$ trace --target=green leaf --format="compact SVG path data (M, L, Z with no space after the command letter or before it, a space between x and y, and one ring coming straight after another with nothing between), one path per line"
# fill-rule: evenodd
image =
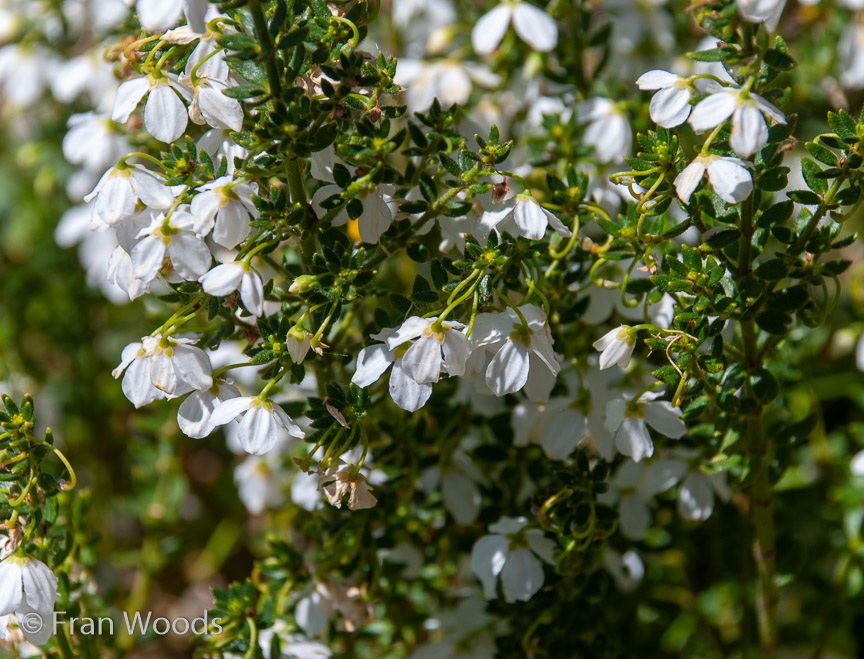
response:
M782 336L786 334L787 330L787 325L791 323L792 319L788 314L778 311L765 311L756 316L755 320L758 326L765 331L771 334Z
M776 49L768 49L764 55L764 62L771 67L783 71L790 70L797 65L796 61L789 55Z
M785 260L781 258L776 258L765 262L758 266L755 271L756 276L763 280L772 281L776 281L785 278L788 270Z
M439 159L443 167L452 175L457 177L461 179L462 175L462 171L457 163L453 159L443 153L439 155Z
M836 167L838 164L838 158L833 152L821 144L814 142L806 142L805 147L815 159L822 163L831 167Z
M760 368L751 373L750 378L750 383L754 393L758 399L763 404L767 404L774 400L779 394L779 385L773 374L765 368Z
M806 183L811 190L821 195L827 192L828 188L828 181L818 176L823 171L814 161L808 158L802 158L802 173Z
M671 364L667 364L658 368L651 373L658 380L669 386L676 386L680 380L680 376L673 366Z
M805 205L819 205L822 201L820 197L812 191L806 190L799 190L787 193L788 198L795 202Z
M254 84L252 85L242 85L233 87L229 87L223 90L223 95L236 99L245 99L261 97L265 95L266 91L259 86Z
M852 262L848 260L840 259L822 263L820 267L821 272L831 275L837 276L843 273L850 267Z
M786 200L778 203L763 211L756 221L756 225L761 228L768 228L774 225L780 224L787 221L791 216L794 209L794 202Z

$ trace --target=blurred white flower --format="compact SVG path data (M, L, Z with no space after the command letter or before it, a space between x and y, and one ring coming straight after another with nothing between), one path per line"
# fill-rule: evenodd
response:
M594 147L596 157L600 163L620 162L629 154L631 149L632 133L626 116L616 103L606 98L592 98L577 105L577 119L579 123L588 123L583 136L583 142Z
M0 616L15 614L25 638L35 645L42 645L51 638L53 631L53 611L58 594L57 590L58 580L51 569L43 562L28 556L11 555L6 557L0 564ZM23 617L37 613L42 623L35 629L31 624L21 624Z
M480 18L472 29L472 42L475 52L481 55L486 55L497 49L511 21L518 36L535 50L541 52L550 52L557 45L558 31L555 20L548 14L536 6L521 0L504 0L503 2Z
M617 364L620 368L626 368L629 364L634 347L636 338L630 327L623 325L608 332L592 344L594 348L601 352L599 359L599 368L603 370Z
M657 392L645 392L636 402L626 397L609 401L606 408L606 428L616 436L616 446L619 452L630 457L636 462L653 455L654 447L648 430L648 426L672 439L678 439L686 433L686 426L681 419L681 412L679 408L673 408L669 402L656 400L661 394Z
M772 32L776 29L785 6L787 0L737 0L739 12L744 19L750 22L757 23L764 23L767 31Z
M483 536L474 544L471 554L471 568L480 580L487 599L494 599L497 595L496 583L500 578L506 602L527 601L542 587L544 580L542 565L537 557L553 565L555 545L553 541L545 537L542 530L535 528L522 532L527 522L525 517L515 518L504 517L488 528L492 535Z

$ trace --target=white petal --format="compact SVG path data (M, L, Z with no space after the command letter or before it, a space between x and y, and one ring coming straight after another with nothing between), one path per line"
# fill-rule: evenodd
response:
M644 418L646 423L654 429L670 438L677 439L683 436L687 431L686 426L682 420L680 410L673 408L669 402L664 401L647 402L643 409Z
M500 4L480 18L475 25L472 31L472 44L476 54L485 55L491 53L500 43L506 31L512 15L512 7L507 4Z
M748 198L753 191L753 181L749 170L734 158L715 157L708 166L708 177L716 194L727 203L738 203Z
M465 371L465 367L469 354L468 338L462 331L452 330L445 332L442 347L444 358L444 367L449 375L454 376L462 376Z
M689 123L698 134L714 128L728 119L735 110L736 106L735 92L718 91L705 98L694 107L690 115Z
M140 24L148 31L156 33L161 32L175 26L179 20L182 4L177 0L138 0L136 7Z
M443 477L441 487L443 503L445 507L460 525L470 525L475 521L479 513L481 500L479 491L473 482L460 472L452 469L446 471Z
M412 316L405 320L400 327L391 334L386 340L388 347L392 350L406 341L419 337L434 319L426 319L416 316Z
M786 124L787 122L783 113L772 104L757 94L751 93L750 95L752 100L754 101L761 112L766 115L778 124Z
M558 30L555 20L544 11L526 2L519 2L513 11L513 24L518 36L535 50L541 52L549 52L556 46L558 37Z
M210 418L210 422L214 427L226 424L236 419L242 413L248 410L253 399L250 397L238 397L224 401L217 406L213 411Z
M578 411L571 409L567 409L557 415L548 423L544 427L541 432L540 442L547 457L554 460L564 460L572 453L582 436L585 426L585 417Z
M131 187L143 203L152 208L160 210L165 210L174 204L174 196L169 187L164 184L162 179L152 172L141 166L137 165L130 169L130 177Z
M376 382L393 361L392 354L385 344L376 344L363 349L358 354L355 372L351 382L360 387L364 388Z
M20 560L14 557L9 557L0 564L0 615L6 615L19 609L23 600L22 573L22 566Z
M241 263L234 262L234 263L221 264L200 277L200 282L204 291L210 295L220 297L224 297L236 291L244 274L244 269Z
M630 494L622 497L619 503L620 527L622 534L627 538L634 541L641 540L650 527L651 521L650 513L644 502L634 495Z
M22 571L22 582L26 603L37 612L52 612L57 598L57 589L58 579L47 565L37 559L28 559Z
M529 352L527 346L517 341L506 341L491 361L486 371L486 383L496 396L500 396L517 391L523 387L527 381L529 370Z
M192 233L188 232L175 233L167 249L174 269L180 276L189 281L195 281L209 270L212 262L212 255L204 242Z
M225 95L220 88L213 86L201 86L197 96L198 108L205 119L210 126L226 128L235 131L241 131L243 122L243 112L242 107L238 101Z
M130 255L134 272L137 277L145 281L150 281L154 279L162 265L165 254L166 248L163 242L158 238L151 236L147 236L140 241L133 249Z
M237 430L238 439L243 450L253 455L261 455L265 454L274 448L277 442L276 424L274 414L266 410L263 404L250 407L239 424Z
M249 271L244 273L241 281L240 294L243 304L254 316L259 317L263 315L264 311L264 296L263 283L261 278L257 273Z
M761 113L755 105L747 104L737 109L733 115L732 130L730 136L730 145L735 152L744 157L752 155L766 144L768 136L768 131L766 123Z
M137 359L126 370L121 384L121 388L125 396L137 409L158 399L164 398L165 394L152 384L150 376L150 359Z
M640 90L657 90L675 86L682 77L664 70L660 70L654 69L643 74L635 81Z
M487 599L494 599L496 595L496 584L498 576L504 568L508 555L509 542L506 537L499 535L488 535L480 538L474 545L471 552L471 569L480 580L483 586L484 594Z
M510 554L501 573L502 588L507 602L520 601L528 601L542 586L544 582L544 576L542 566L540 562L528 548L518 548Z
M649 106L651 119L660 126L668 128L679 126L686 121L691 111L690 98L690 92L685 88L673 87L660 90L652 99Z
M290 436L300 439L305 438L305 433L283 409L281 406L276 403L272 403L274 416L277 424L283 428Z
M689 204L690 198L704 176L706 169L701 159L697 158L683 170L679 173L674 182L677 195L685 204Z
M187 125L187 112L185 106L171 86L164 84L159 84L149 93L144 113L145 127L152 136L161 141L169 143L173 142L179 138L185 130Z
M395 404L406 411L413 412L423 407L431 395L432 391L432 385L428 383L424 384L419 384L406 374L402 367L401 361L397 361L394 365L389 380L389 391Z
M112 120L119 123L125 123L140 101L150 88L150 80L148 76L127 81L120 84L117 91L112 112Z
M196 391L189 395L179 406L177 419L180 430L187 436L191 438L201 438L210 434L215 427L210 423L210 418L213 411L222 401L209 391Z
M400 362L406 374L420 384L437 382L440 376L440 369L442 361L441 352L441 346L433 336L419 338L410 346L403 356Z
M216 243L228 249L232 249L249 235L251 228L249 224L249 214L245 207L239 202L233 200L221 207L216 216L215 226L213 230L213 238Z
M555 565L554 554L556 547L555 542L549 538L545 536L543 532L539 529L530 529L525 533L525 538L532 551L543 560L551 565Z
M619 452L632 458L635 462L639 462L644 458L653 456L653 443L650 437L646 424L640 419L629 417L624 420L616 435L616 446Z
M687 473L687 466L684 461L677 459L661 459L653 461L647 465L642 473L641 481L637 486L638 494L644 499L649 499L671 488Z
M547 219L540 206L532 200L528 199L517 202L514 213L514 220L516 225L519 229L522 236L532 240L538 240L542 239L545 233L547 225Z
M677 512L686 520L690 522L698 522L707 520L713 511L714 499L713 490L707 477L700 473L696 472L689 474L679 489Z

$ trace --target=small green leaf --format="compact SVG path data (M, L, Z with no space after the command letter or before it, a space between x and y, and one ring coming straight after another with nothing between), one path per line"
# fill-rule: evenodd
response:
M767 404L774 400L779 394L779 385L776 379L771 372L764 368L760 368L751 373L750 378L750 383L754 393L758 399L763 404Z
M804 205L819 205L822 201L820 197L812 191L806 190L799 190L787 193L788 198L797 203Z

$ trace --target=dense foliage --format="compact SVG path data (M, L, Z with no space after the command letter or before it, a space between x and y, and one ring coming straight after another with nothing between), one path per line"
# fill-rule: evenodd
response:
M101 658L143 651L218 657L517 657L858 655L857 612L864 585L864 340L864 261L857 236L864 161L864 19L857 1L788 4L774 0L672 2L317 0L34 2L0 5L3 176L0 180L0 374L5 412L0 413L0 515L6 520L0 567L0 636L11 654ZM54 612L83 619L151 611L170 620L207 616L200 629L97 634L65 622L56 634L27 625Z

